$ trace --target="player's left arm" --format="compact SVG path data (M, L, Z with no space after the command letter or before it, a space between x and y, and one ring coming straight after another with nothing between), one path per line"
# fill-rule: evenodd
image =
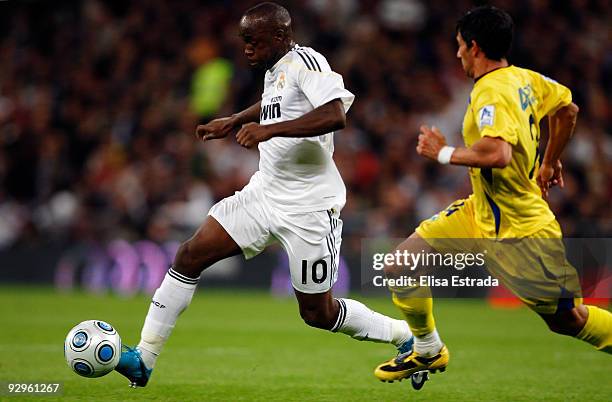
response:
M483 168L504 168L509 164L512 158L512 147L509 143L502 139L497 137L484 136L469 147L449 147L443 134L435 127L429 127L424 125L420 127L420 133L418 138L417 153L425 157L441 163Z
M562 153L572 136L576 125L577 117L579 110L578 106L573 102L565 106L560 108L553 114L549 116L549 137L538 175L536 179L544 197L548 197L548 191L552 186L559 185L563 189L564 183L562 175L562 165L560 159Z
M331 132L342 129L346 126L346 116L344 107L341 99L335 99L318 107L296 119L267 125L262 125L255 123L250 123L243 125L236 135L237 142L244 147L249 148L255 146L259 143L275 137L293 137L298 138L318 136Z

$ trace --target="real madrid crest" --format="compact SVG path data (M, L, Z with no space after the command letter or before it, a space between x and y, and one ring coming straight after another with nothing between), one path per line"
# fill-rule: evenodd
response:
M276 88L278 91L282 90L285 86L285 72L280 72L279 76L276 83Z

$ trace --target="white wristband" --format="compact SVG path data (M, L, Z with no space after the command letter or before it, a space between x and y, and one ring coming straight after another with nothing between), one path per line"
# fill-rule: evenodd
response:
M444 164L449 164L451 160L451 157L454 151L455 151L455 147L449 146L445 146L443 147L442 147L438 154L437 159L439 163Z

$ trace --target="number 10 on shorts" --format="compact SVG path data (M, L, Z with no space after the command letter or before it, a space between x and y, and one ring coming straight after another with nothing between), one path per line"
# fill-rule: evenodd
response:
M321 259L314 262L310 268L307 260L302 260L302 284L307 284L309 275L313 283L319 284L323 283L327 279L328 273L328 265L326 261ZM308 274L310 270L310 275Z

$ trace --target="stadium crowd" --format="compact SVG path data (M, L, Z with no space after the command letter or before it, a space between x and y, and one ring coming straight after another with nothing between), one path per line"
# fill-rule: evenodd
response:
M196 123L235 112L255 102L261 91L261 73L253 73L247 65L236 29L241 13L255 1L171 1L157 0L113 1L87 0L62 2L29 1L0 3L0 248L32 242L148 238L157 242L186 238L202 220L211 204L241 188L257 168L257 151L241 149L231 137L205 144L194 137ZM356 97L345 129L336 135L335 159L347 186L347 204L341 215L344 221L344 252L357 251L362 237L384 236L405 237L418 223L470 191L466 168L437 166L414 152L419 124L435 124L456 144L461 142L461 123L471 86L455 56L455 20L478 2L431 0L314 0L283 2L291 12L298 41L323 53ZM592 237L612 236L612 63L610 2L605 0L526 0L492 2L513 14L517 27L511 63L540 71L570 87L581 110L575 136L564 156L566 189L553 191L550 202L567 236Z

